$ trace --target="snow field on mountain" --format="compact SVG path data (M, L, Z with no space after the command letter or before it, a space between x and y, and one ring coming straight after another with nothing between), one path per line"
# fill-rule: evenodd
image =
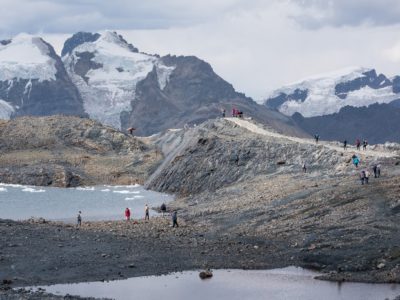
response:
M56 80L55 74L57 73L55 65L55 60L48 56L49 51L48 47L40 38L31 36L26 34L20 34L12 39L11 43L4 45L0 45L0 81L5 81L15 79L38 79L39 81L52 80Z
M392 86L376 89L367 86L357 90L348 92L346 98L342 99L335 95L335 88L337 84L350 81L359 78L365 77L364 73L372 70L363 68L350 68L326 74L317 75L281 88L271 93L267 98L272 98L278 96L282 93L289 95L293 93L296 89L307 91L307 96L304 102L293 100L286 101L279 107L279 111L284 114L290 116L297 112L301 114L305 117L321 116L339 112L341 108L348 106L359 107L368 106L375 103L388 103L400 97L392 92Z
M9 120L11 116L14 111L14 109L9 103L5 101L0 99L0 119L2 119Z
M165 66L160 62L158 57L140 53L132 52L127 43L121 40L116 33L105 31L97 41L84 43L75 48L71 56L66 58L64 62L70 75L80 91L84 100L84 108L91 118L97 119L103 123L117 128L121 128L120 114L124 111L131 112L131 103L135 98L135 92L137 83L144 79L155 67L157 73L160 90L165 87L174 68ZM79 58L77 54L85 52L93 53L94 57L90 60L102 66L96 69L90 69L85 76L89 79L87 83L79 76L74 73L73 65Z

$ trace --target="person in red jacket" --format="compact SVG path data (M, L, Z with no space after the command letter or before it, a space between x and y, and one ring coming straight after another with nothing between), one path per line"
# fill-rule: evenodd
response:
M126 208L125 211L125 216L127 221L131 220L130 219L131 213L129 208Z

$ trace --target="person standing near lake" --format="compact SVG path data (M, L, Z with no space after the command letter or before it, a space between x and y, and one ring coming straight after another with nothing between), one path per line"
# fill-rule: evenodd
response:
M175 210L172 214L172 220L173 224L172 227L179 227L177 220L177 211Z
M160 208L160 209L162 213L163 218L164 216L164 215L166 212L166 204L164 203L163 202Z
M145 220L149 220L149 207L147 203L145 206Z
M77 227L81 227L82 222L81 211L79 211L77 217Z
M127 221L129 221L130 220L131 212L129 208L126 208L125 211L125 216Z

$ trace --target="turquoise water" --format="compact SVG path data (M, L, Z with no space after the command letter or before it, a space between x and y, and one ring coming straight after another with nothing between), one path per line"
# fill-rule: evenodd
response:
M160 193L145 190L142 186L138 185L122 186L101 186L77 188L62 188L40 187L16 185L4 184L0 184L0 218L18 220L23 220L32 217L36 218L41 217L47 220L54 220L70 222L74 222L78 211L82 211L82 215L83 221L88 220L118 220L124 218L124 211L127 206L131 209L131 216L134 218L144 218L144 207L146 203L151 207L159 207L163 202L167 203L173 199L172 196ZM153 211L150 211L150 216L157 214Z
M142 299L147 300L173 300L182 299L201 300L208 299L231 300L258 299L279 300L313 300L377 300L392 299L400 294L400 285L390 284L337 283L315 280L314 278L318 273L294 267L289 267L284 269L266 270L214 270L212 279L202 280L198 277L199 272L193 271L160 276L137 277L119 281L53 285L41 287L49 292L61 295L67 294L88 297L105 297L120 300Z

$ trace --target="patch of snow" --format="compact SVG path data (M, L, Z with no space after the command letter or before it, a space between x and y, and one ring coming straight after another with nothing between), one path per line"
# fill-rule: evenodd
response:
M7 188L0 187L0 192L7 192Z
M130 201L141 198L144 198L144 196L140 195L136 195L132 197L129 197L125 198L125 201Z
M7 102L3 100L0 99L0 119L2 119L9 120L11 116L14 112L15 111L13 106Z
M156 65L156 69L158 80L159 86L161 90L163 90L167 84L169 80L169 78L175 68L174 66L166 66L159 63Z
M6 45L0 45L0 81L8 81L16 78L19 79L36 79L40 81L51 80L56 80L55 76L57 72L55 65L55 60L49 56L49 47L43 42L41 38L25 34L20 34L13 38L11 43Z
M77 187L76 190L87 191L94 191L95 189L95 187Z
M116 33L108 31L102 33L100 38L94 42L87 42L80 45L73 50L72 54L63 58L66 68L72 79L80 91L84 101L84 108L91 118L98 120L104 124L112 126L121 130L121 122L120 118L122 112L129 112L132 110L131 103L135 98L136 87L137 83L145 79L152 70L156 68L160 88L163 89L166 85L174 67L168 67L163 65L158 57L142 53L132 52L127 43L123 42ZM86 75L88 79L87 82L74 72L74 65L79 59L76 53L89 52L94 54L92 61L102 66L101 68L89 70Z
M335 95L335 88L338 83L350 81L359 78L365 77L364 73L372 70L365 68L349 68L335 72L317 75L293 84L281 88L272 92L267 98L268 99L278 96L282 93L289 95L298 89L307 91L307 97L304 102L293 100L286 101L279 107L279 111L284 114L290 116L297 112L301 114L305 117L309 117L318 116L336 113L342 108L348 105L356 107L368 106L375 103L388 103L400 97L392 92L392 86L376 89L366 87L348 93L346 98L342 99Z
M126 194L136 194L139 192L133 191L123 190L121 191L113 191L113 193Z
M37 193L41 193L46 191L43 189L36 189L28 187L21 190L24 192Z

